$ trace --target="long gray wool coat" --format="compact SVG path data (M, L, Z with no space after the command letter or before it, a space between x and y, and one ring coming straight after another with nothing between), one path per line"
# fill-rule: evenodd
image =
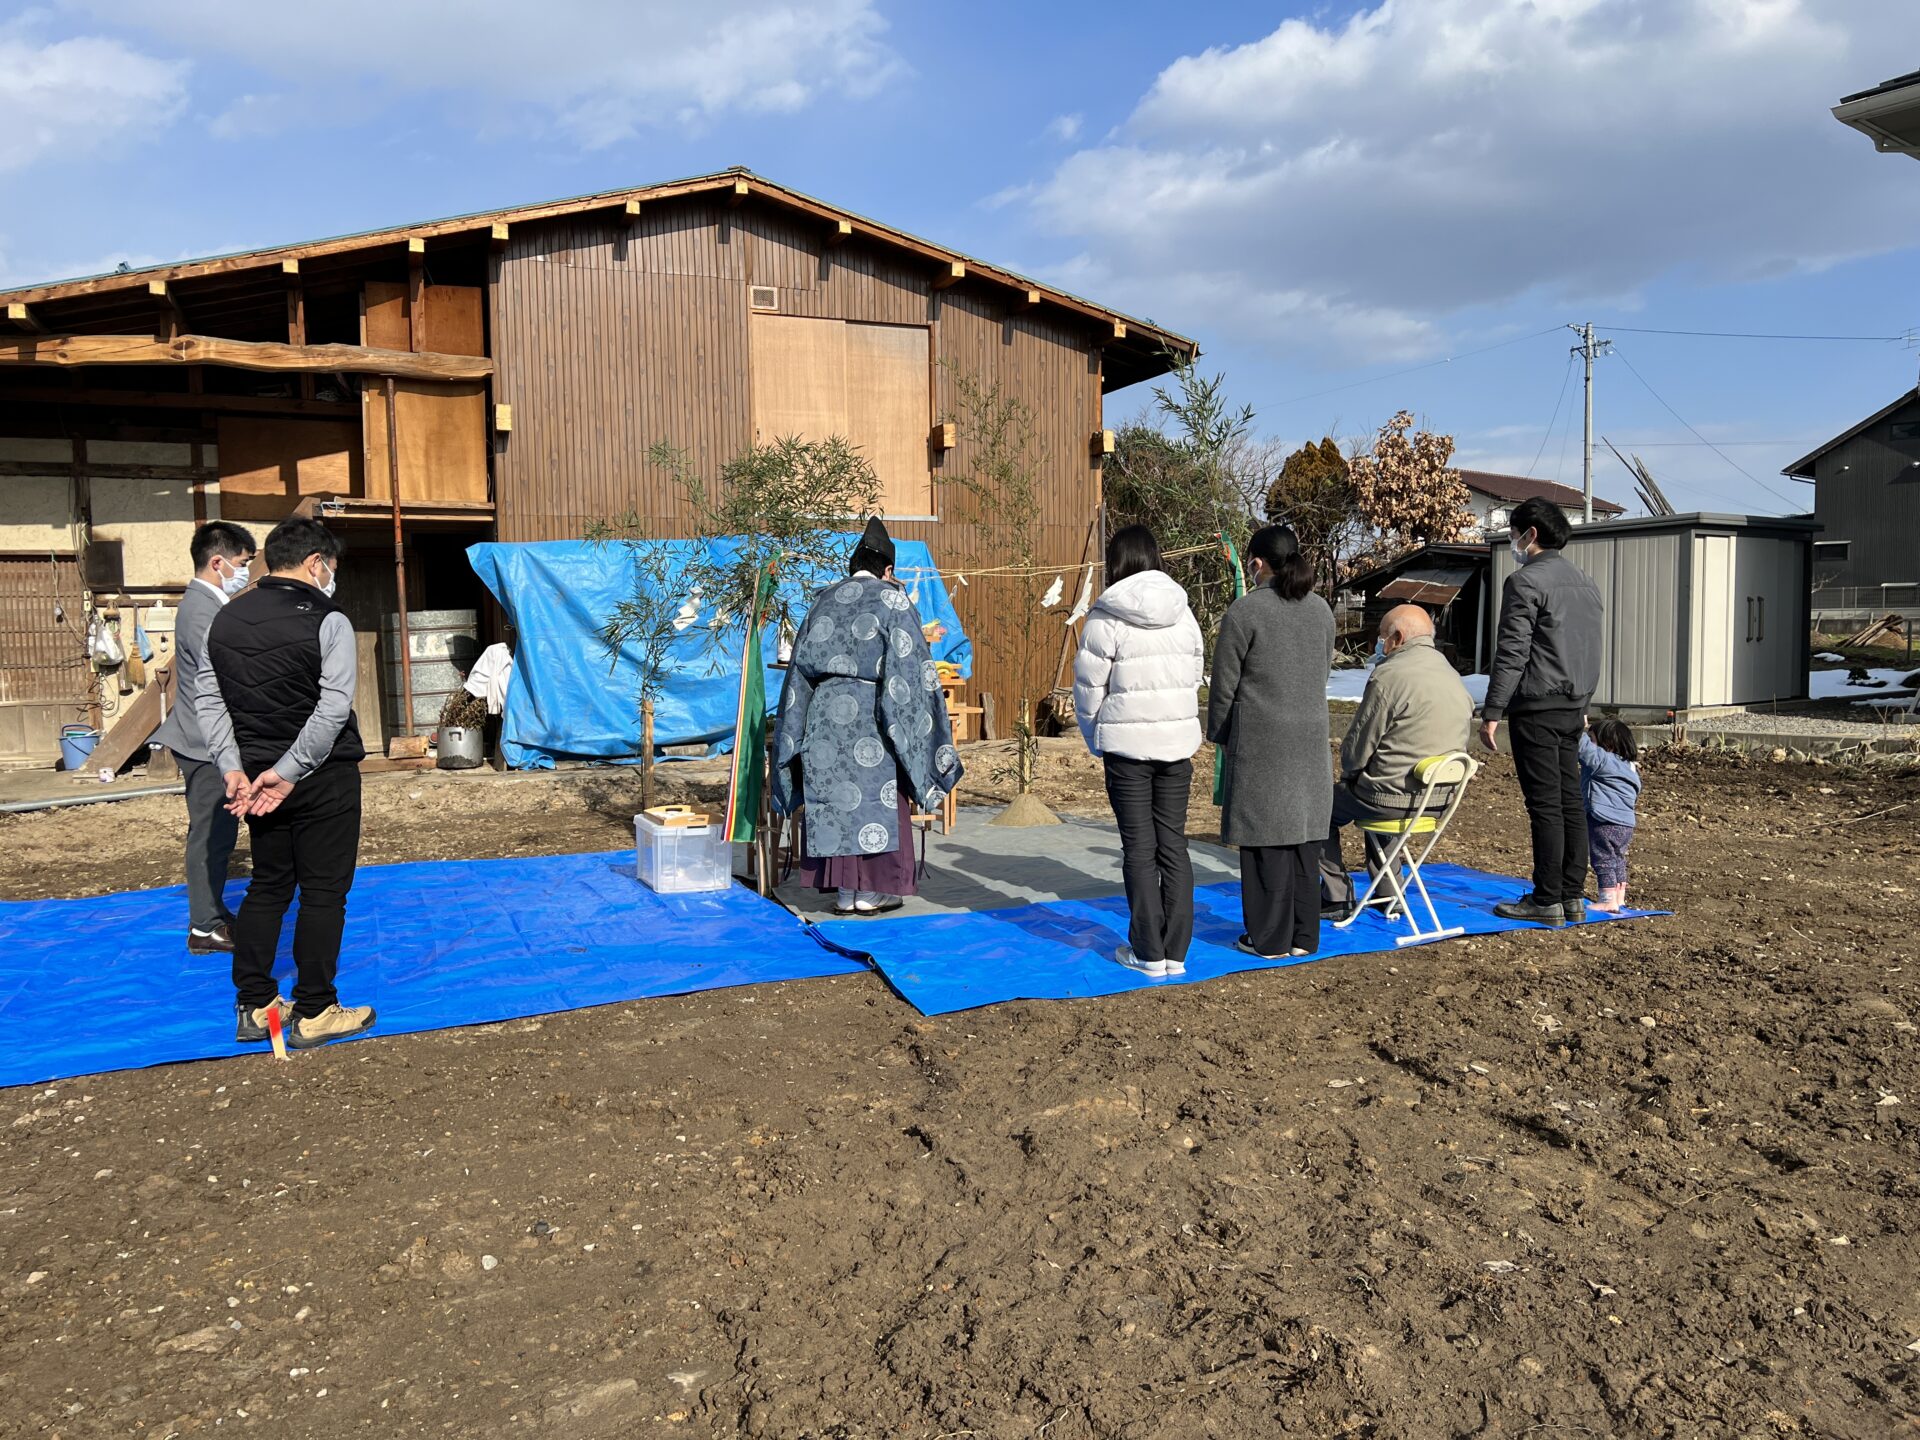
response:
M1215 649L1207 722L1209 738L1226 748L1222 837L1226 843L1244 847L1288 846L1326 839L1329 829L1333 784L1326 691L1334 649L1334 621L1327 603L1315 593L1293 602L1283 599L1266 583L1232 603L1223 617Z
M901 846L898 784L902 776L922 810L932 810L958 783L962 774L935 666L912 602L900 588L860 573L822 591L798 632L783 688L774 743L771 802L783 815L805 803L807 855L814 858L884 854Z

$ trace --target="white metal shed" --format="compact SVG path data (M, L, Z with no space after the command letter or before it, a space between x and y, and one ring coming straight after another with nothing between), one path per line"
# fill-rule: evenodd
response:
M1615 521L1602 526L1576 527L1563 553L1595 580L1605 606L1602 667L1594 704L1627 711L1675 712L1806 698L1810 658L1810 601L1814 523L1806 519L1696 513ZM1515 566L1510 548L1495 536L1491 548L1491 594L1497 597ZM1491 660L1499 615L1497 601L1489 606L1483 653Z

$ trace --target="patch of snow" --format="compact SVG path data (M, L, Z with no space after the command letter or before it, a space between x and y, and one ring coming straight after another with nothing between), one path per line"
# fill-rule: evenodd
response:
M1849 683L1849 670L1814 671L1809 673L1808 694L1813 699L1856 698L1866 689L1884 689L1902 682L1908 672L1905 668L1875 668L1867 671L1866 684Z

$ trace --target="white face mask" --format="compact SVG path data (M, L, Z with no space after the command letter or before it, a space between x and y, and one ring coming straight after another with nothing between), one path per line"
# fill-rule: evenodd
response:
M326 583L319 587L323 595L330 598L335 594L338 578L337 566L330 566Z
M1518 535L1510 535L1510 548L1517 565L1524 565L1529 560L1529 551Z
M250 564L234 565L229 561L229 572L220 579L220 587L224 595L231 597L241 593L247 586L250 580Z

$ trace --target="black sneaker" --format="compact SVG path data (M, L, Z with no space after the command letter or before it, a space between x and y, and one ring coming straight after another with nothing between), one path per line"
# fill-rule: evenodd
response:
M1235 940L1233 948L1239 951L1264 960L1274 960L1287 957L1287 952L1266 953L1256 948L1249 935L1244 933Z
M1558 903L1539 903L1529 894L1514 901L1498 904L1493 907L1493 913L1500 918L1558 926L1564 921L1563 907Z
M210 927L204 929L197 927L189 928L188 949L191 954L231 953L235 948L229 925L224 921L217 921Z
M267 1022L267 1010L274 1007L279 1010L283 1032L291 1025L292 1003L283 997L276 997L270 1007L251 1008L242 1003L236 1003L236 1043L256 1043L270 1040L270 1033Z

